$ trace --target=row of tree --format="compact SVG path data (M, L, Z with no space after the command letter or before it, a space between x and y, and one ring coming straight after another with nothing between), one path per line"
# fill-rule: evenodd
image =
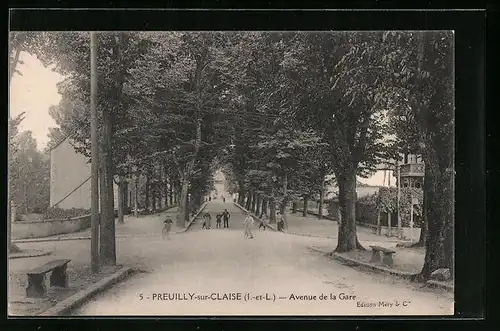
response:
M106 206L100 224L108 224L103 232L104 238L112 238L114 222L108 211L113 211L112 178L142 172L155 160L180 184L178 225L184 226L188 213L188 194L197 205L210 188L212 171L221 166L232 182L230 186L252 205L283 208L298 197L308 198L324 191L325 178L333 173L338 186L341 215L337 251L342 252L362 247L357 240L355 219L356 177L369 175L378 164L409 148L423 156L426 167L425 191L427 198L425 217L428 223L428 234L426 260L421 276L425 279L437 267L453 267L453 186L453 107L452 36L444 32L426 33L404 32L279 33L257 32L234 33L200 32L111 32L98 34L98 98L103 166L100 171L106 185L101 185L101 205ZM59 86L63 101L51 111L64 135L70 135L79 143L78 150L89 156L90 53L88 33L38 33L25 35L23 41L32 40L28 49L67 77Z
M370 174L378 164L397 159L401 153L421 154L426 165L425 180L425 222L428 226L425 265L419 277L426 279L434 269L441 267L453 269L453 133L453 36L446 32L422 33L382 32L344 33L287 33L275 34L261 33L256 37L248 36L255 48L247 47L249 53L263 51L244 64L248 81L253 83L250 89L240 92L246 101L242 107L269 116L263 121L274 122L268 134L257 135L248 130L239 133L242 139L236 140L235 157L228 172L235 182L240 194L240 202L251 208L257 198L279 200L282 209L288 200L303 196L306 204L308 195L323 191L325 175L334 174L338 186L341 215L337 252L343 252L362 247L357 240L355 212L356 192L356 177ZM314 142L303 137L308 133L315 138ZM242 52L242 60L248 55Z

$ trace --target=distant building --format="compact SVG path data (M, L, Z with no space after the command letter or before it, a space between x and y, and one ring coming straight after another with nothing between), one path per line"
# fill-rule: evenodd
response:
M50 163L51 167L50 186L50 207L57 207L63 209L70 209L75 208L87 210L91 208L91 166L87 158L83 155L76 152L73 146L70 138L67 138L53 147L50 151ZM118 204L118 189L116 183L114 183L114 199L115 209ZM126 200L131 201L131 199Z
M425 171L425 166L423 161L422 156L413 154L402 154L400 161L400 167L401 175L400 173L401 181L401 187L406 188L406 187L423 188L423 183ZM396 170L393 175L397 178L398 175Z
M223 173L219 169L214 176L214 182L215 190L213 193L213 197L216 198L223 198L221 197L229 198L229 194L225 192L225 177Z

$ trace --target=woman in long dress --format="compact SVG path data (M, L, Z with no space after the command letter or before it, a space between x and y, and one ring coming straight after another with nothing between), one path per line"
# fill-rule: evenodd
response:
M254 219L253 218L248 211L247 214L244 220L244 237L247 238L252 239L253 237L252 233L251 232L251 227L254 223Z

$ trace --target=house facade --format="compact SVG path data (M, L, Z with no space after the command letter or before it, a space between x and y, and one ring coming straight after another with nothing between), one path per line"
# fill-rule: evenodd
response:
M73 208L90 210L91 206L91 166L87 158L83 155L75 151L74 144L69 137L54 146L50 151L50 164L51 168L50 183L50 207L54 207L64 209L71 209ZM118 201L118 187L114 183L114 203L116 208Z

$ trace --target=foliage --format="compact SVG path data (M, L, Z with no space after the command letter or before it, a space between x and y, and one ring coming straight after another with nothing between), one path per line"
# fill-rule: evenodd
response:
M45 210L49 207L50 189L50 163L48 157L37 149L36 141L32 136L31 131L24 131L13 136L10 141L9 177L11 193L11 199L16 205L18 214L23 213L25 214L40 210ZM18 117L18 120L12 120L11 134L15 134L17 130L17 126L20 122Z
M376 224L378 211L377 206L378 194L374 194L370 195L364 196L356 200L356 221L362 223L372 224Z
M379 32L293 33L260 32L243 33L165 32L158 33L138 32L100 33L98 40L99 104L101 110L112 111L114 126L112 132L114 174L127 174L133 169L148 173L155 164L164 164L183 192L188 190L199 197L211 189L211 176L217 168L224 168L230 190L244 195L255 194L280 202L302 196L316 198L324 178L333 174L338 185L343 222L339 228L339 245L341 250L350 250L358 246L355 223L356 176L367 176L376 170L376 164L396 157L402 151L423 153L428 177L426 195L434 205L432 212L436 235L443 237L439 223L450 228L453 157L452 56L452 37L446 32L423 34L412 32ZM39 33L30 47L46 64L55 63L55 69L68 77L58 86L63 96L61 103L51 111L63 135L75 135L78 151L88 155L89 139L89 39L87 33ZM383 210L395 210L393 194L390 190L381 195L377 207ZM400 203L406 204L406 192Z
M422 210L423 206L423 190L418 188L407 187L400 189L400 198L399 207L400 215L403 226L408 226L410 221L411 208L412 198L417 199L418 203L413 206L413 214L421 218L423 214ZM376 200L376 209L382 212L398 212L398 207L397 197L398 195L398 189L393 187L380 187ZM415 224L415 226L419 225L421 224Z

